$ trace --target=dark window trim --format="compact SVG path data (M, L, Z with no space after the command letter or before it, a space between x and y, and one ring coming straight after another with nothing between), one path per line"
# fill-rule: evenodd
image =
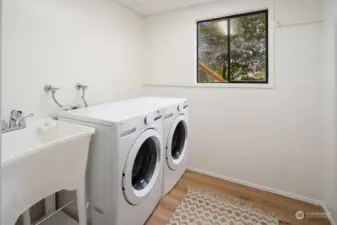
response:
M269 30L268 17L269 19L268 9L264 10L262 10L246 13L237 14L224 17L220 17L212 19L209 19L197 21L197 27L196 25L197 35L197 61L196 66L197 84L225 84L227 83L215 82L199 82L198 78L199 76L199 39L199 24L205 22L215 21L220 20L227 20L228 34L228 67L228 83L250 84L269 84L269 56L268 58L269 52L269 45L268 41L269 37ZM266 76L266 80L264 81L254 81L250 80L244 81L231 81L230 78L230 19L243 16L247 16L257 14L261 14L259 13L264 13L265 15L265 23L266 37L265 41L266 63L265 61L266 66L265 70Z

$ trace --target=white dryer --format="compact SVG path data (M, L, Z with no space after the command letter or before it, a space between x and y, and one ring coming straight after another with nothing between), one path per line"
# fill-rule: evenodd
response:
M149 97L144 97L137 100L141 101L144 106L150 107L150 106L158 108L162 111L163 117L163 129L164 155L165 159L164 166L163 192L162 195L166 195L172 189L182 176L187 169L188 147L187 148L188 142L187 138L188 136L188 104L186 98L171 98Z
M119 102L101 105L60 113L59 119L70 122L95 127L97 131L92 138L87 169L87 184L89 204L89 214L92 225L143 225L151 214L161 198L163 178L163 172L162 168L164 157L163 152L162 133L163 129L162 124L162 118L159 111L151 107L144 107L133 99Z

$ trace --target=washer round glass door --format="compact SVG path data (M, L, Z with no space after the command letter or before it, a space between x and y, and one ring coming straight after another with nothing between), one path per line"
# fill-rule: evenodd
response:
M168 135L166 153L166 157L168 165L171 170L176 170L182 162L185 156L187 147L187 123L186 119L184 115L179 115L174 121Z
M137 205L141 203L144 198L149 194L155 185L157 181L161 171L161 161L162 143L160 134L156 130L152 129L148 129L141 134L137 139L129 152L124 169L122 186L124 196L129 203L133 205Z

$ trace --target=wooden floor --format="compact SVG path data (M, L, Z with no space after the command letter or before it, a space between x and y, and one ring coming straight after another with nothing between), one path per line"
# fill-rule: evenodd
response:
M256 189L219 179L190 171L186 171L184 175L171 192L164 196L147 222L146 225L165 225L186 194L187 187L191 185L197 187L216 192L222 195L235 197L247 203L265 210L266 211L275 213L285 219L280 221L280 225L290 224L293 225L328 225L330 224L326 218L306 218L302 220L296 220L295 213L300 210L304 212L323 212L321 207L312 205L307 203L274 194Z

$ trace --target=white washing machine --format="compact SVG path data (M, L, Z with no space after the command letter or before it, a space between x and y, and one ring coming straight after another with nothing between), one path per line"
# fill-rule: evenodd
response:
M188 135L188 103L186 98L170 98L148 97L144 97L137 100L142 102L142 105L149 107L151 106L158 108L162 111L163 117L163 129L164 157L165 157L164 168L163 191L162 196L166 195L172 189L182 176L187 169L188 147L187 148L188 143L187 139Z
M129 100L101 105L70 111L59 113L59 119L61 120L93 127L96 128L96 133L92 138L88 161L87 172L87 189L89 204L89 219L92 225L143 225L151 214L158 203L162 195L163 173L163 162L164 158L163 149L162 134L163 130L161 113L153 107L146 107L133 99Z

